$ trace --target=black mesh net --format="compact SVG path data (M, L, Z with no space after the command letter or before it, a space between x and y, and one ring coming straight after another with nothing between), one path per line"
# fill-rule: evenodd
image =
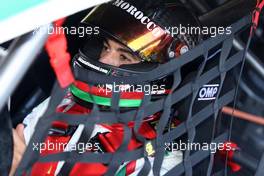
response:
M80 70L76 74L76 79L92 84L121 83L146 85L149 82L164 76L173 75L173 84L171 93L164 97L155 101L151 101L151 95L145 95L140 107L138 109L125 112L121 112L118 105L120 94L113 91L111 111L101 111L97 105L94 105L91 113L87 115L71 115L56 112L56 107L63 99L68 89L62 90L57 83L55 84L47 110L37 124L35 129L37 129L32 137L19 167L15 175L21 175L25 172L29 175L35 162L50 162L65 161L64 165L58 175L69 175L69 174L75 163L103 163L109 167L104 175L115 175L120 165L125 162L132 161L143 158L144 162L143 166L138 175L148 175L149 171L152 169L153 175L160 175L162 163L166 154L165 147L169 148L172 143L176 143L182 140L190 144L196 142L203 143L203 142L219 144L228 141L230 132L218 130L217 124L221 119L220 111L222 107L233 102L236 91L236 87L229 83L229 72L236 67L240 67L244 57L244 50L238 51L233 49L233 40L239 32L244 29L251 23L251 16L247 16L232 25L232 34L228 35L220 35L205 41L179 58L171 61L142 76L133 76L126 80L122 78L101 75L95 72L87 73ZM38 151L32 150L34 143L43 143L54 121L62 121L74 126L81 124L85 126L79 141L88 141L96 124L100 124L104 123L111 124L123 124L124 133L121 146L113 153L98 153L86 152L81 154L76 151L71 151L41 156ZM196 175L197 173L201 175L219 175L223 174L223 169L215 169L214 166L215 153L210 150L200 150L194 151L187 148L183 153L183 161L165 173L165 175ZM156 128L157 137L153 140L147 140L139 134L139 129L145 116L149 116L158 112L162 113ZM173 106L178 106L182 122L177 126L167 131L167 125L170 120L170 116ZM132 136L132 132L143 145L134 150L128 150L127 147ZM197 61L201 62L197 70L188 71L188 65ZM216 48L220 49L218 53L213 59L209 57L211 51ZM182 76L182 72L190 72L190 79ZM133 131L128 126L128 122L134 121ZM149 156L155 155L152 167ZM206 99L210 100L205 103L200 99ZM264 172L260 168L259 173ZM211 86L212 90L207 88Z

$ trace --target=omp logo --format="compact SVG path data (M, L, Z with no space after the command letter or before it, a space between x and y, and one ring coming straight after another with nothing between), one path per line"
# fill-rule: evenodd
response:
M209 85L205 85L201 88L199 92L199 96L198 101L205 100L212 100L216 99L217 91L218 93L219 84L213 84Z

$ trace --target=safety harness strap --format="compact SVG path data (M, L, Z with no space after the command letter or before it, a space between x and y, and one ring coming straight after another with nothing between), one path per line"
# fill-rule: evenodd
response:
M62 88L68 87L68 86L74 82L74 77L71 70L70 63L71 58L69 53L67 51L67 40L65 34L60 32L58 33L51 33L45 45L46 50L50 58L50 63L54 70L57 77L59 83ZM65 20L66 19L61 19L54 22L54 25L57 29L57 27L61 27Z

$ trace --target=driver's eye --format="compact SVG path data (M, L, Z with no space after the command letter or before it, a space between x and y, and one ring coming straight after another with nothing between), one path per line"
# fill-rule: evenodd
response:
M103 51L109 51L109 46L105 44L103 46Z
M123 55L120 55L120 60L123 61L132 62L132 60L127 57Z

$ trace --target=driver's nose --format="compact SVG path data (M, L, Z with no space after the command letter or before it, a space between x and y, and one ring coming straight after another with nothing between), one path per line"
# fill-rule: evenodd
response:
M118 52L111 50L110 51L104 52L101 53L101 56L99 60L100 62L106 64L118 67L120 66L119 59L118 60L119 55Z

